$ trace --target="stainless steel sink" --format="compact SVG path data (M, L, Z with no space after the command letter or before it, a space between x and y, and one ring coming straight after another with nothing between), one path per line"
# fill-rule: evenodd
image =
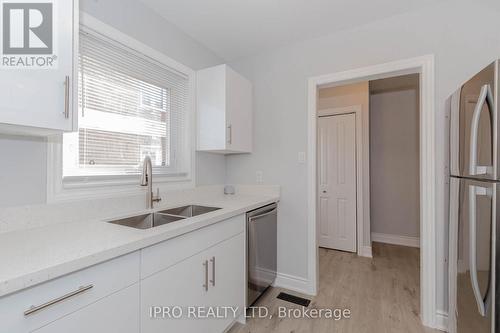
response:
M159 213L153 213L151 214L147 214L120 219L116 220L108 221L110 223L131 227L138 229L147 229L166 224L185 219L185 217L180 216L176 216Z
M186 217L192 217L207 213L221 209L222 208L215 207L211 207L195 205L186 205L188 206L183 206L169 209L161 211L158 213Z
M108 221L110 223L131 227L138 229L147 229L166 224L182 220L191 217L207 213L220 209L222 208L193 205L188 205L186 206L178 207L154 213L141 215L120 219Z

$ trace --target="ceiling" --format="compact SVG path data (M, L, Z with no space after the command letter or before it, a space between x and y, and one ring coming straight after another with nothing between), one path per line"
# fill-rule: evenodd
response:
M279 46L328 34L420 8L443 0L139 0L208 48L227 61L255 54Z

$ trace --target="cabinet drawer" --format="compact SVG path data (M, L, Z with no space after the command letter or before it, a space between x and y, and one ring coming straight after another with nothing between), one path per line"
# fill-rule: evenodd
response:
M166 241L144 249L141 252L141 278L144 278L169 267L214 245L220 242L230 238L244 231L245 221L245 215L243 214L198 230Z
M19 333L29 332L86 306L102 298L127 287L139 281L140 256L138 251L70 274L30 288L8 296L0 298L0 332ZM38 306L51 303L53 300L54 303L26 316L25 312L33 306ZM80 287L88 287L89 289L78 292Z
M139 298L140 290L139 284L137 283L112 295L106 297L84 308L51 323L33 332L36 333L80 333L103 332L136 333L140 332Z

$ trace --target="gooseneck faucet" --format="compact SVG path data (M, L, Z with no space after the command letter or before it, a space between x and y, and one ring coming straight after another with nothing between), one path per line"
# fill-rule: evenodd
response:
M143 163L142 173L140 183L141 186L148 186L146 197L147 208L153 208L153 203L161 201L161 197L159 195L159 189L157 189L157 195L155 196L153 195L152 188L153 175L152 168L152 164L150 156L145 156Z

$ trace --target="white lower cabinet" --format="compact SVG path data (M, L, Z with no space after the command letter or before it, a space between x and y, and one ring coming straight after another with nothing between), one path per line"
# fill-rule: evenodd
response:
M241 315L244 305L244 232L207 249L145 279L141 283L141 333L178 332L192 333L201 332L222 332ZM217 318L211 315L211 310L218 316L222 316L224 318ZM236 316L230 309L226 307L237 309ZM155 317L154 313L155 309L159 312ZM181 318L175 318L178 314Z
M222 333L244 312L245 288L245 215L240 215L137 251L0 298L0 332L19 333L90 333L114 333L193 332ZM157 306L161 310L155 317L151 315ZM181 318L173 319L181 310ZM223 318L213 317L214 313Z
M136 333L140 332L139 303L139 298L140 288L138 283L131 286L116 293L106 297L78 311L72 313L35 331L37 333L87 333L91 332L124 333Z

